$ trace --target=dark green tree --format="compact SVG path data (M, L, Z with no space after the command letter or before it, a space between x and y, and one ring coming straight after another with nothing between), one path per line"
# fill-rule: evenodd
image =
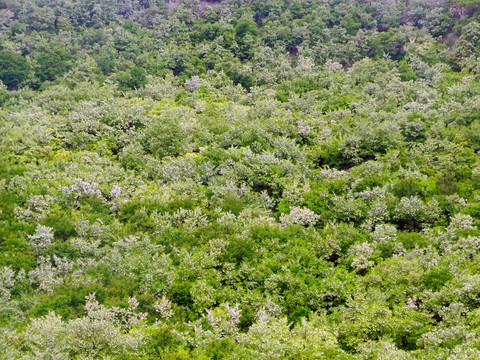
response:
M30 71L30 67L25 58L22 56L11 51L5 50L0 51L0 80L6 85L9 90L14 90L24 85L29 76Z
M250 59L253 57L257 31L257 27L255 22L249 19L241 18L237 23L235 27L236 36L236 40L238 44L238 48L236 51L237 56L242 60Z
M45 50L37 54L36 59L37 65L35 68L35 76L37 79L37 83L36 85L40 86L43 82L48 81L53 81L67 72L68 68L67 55L64 50L56 49L52 51Z
M124 72L118 75L119 86L122 90L137 89L147 84L146 71L142 68L137 66L132 69L128 72Z
M257 26L255 22L251 20L244 18L240 18L242 19L239 19L235 27L236 35L237 37L242 38L246 36L247 34L256 35L257 33Z

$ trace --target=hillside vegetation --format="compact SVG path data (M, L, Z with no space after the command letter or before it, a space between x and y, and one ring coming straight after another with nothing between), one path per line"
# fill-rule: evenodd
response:
M217 1L179 0L1 0L0 13L0 359L110 359L121 360L266 359L424 359L480 359L480 15L479 0L233 0Z

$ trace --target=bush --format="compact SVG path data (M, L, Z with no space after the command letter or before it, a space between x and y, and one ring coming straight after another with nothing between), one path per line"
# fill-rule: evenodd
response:
M435 291L439 291L449 280L453 278L453 276L450 271L446 268L434 268L429 271L425 277L424 282L426 287L431 290Z
M190 291L192 287L192 284L188 283L176 283L172 285L171 295L172 301L177 304L182 306L191 307L193 306L193 300Z

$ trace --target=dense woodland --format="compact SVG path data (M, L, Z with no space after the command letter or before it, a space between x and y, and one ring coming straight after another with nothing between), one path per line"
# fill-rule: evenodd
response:
M0 359L113 359L117 360L260 359L425 359L480 359L480 16L479 0L169 0L0 0Z

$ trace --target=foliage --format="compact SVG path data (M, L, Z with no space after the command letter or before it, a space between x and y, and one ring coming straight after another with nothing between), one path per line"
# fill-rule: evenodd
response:
M3 83L10 90L14 90L24 85L29 76L30 68L25 58L19 54L6 50L2 50L0 53L0 79Z
M368 0L89 1L4 0L0 5L0 200L0 359L479 359L480 229L480 65L479 1Z

